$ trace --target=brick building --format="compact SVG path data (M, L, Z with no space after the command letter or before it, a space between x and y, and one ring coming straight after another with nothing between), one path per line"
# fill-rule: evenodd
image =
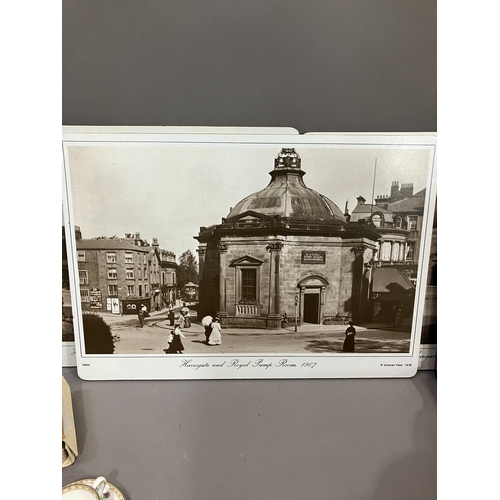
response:
M318 324L338 319L361 318L370 313L370 297L373 257L380 237L373 226L363 223L349 223L344 214L332 201L304 184L300 158L294 149L282 149L275 160L274 169L270 172L271 180L267 187L241 200L219 224L201 228L197 237L200 269L199 298L201 315L218 313L226 325L236 327L278 328L283 314L293 318L297 309L299 322Z
M178 265L176 262L176 257L174 253L163 249L160 253L161 281L160 290L161 288L162 299L163 305L174 304L177 297L177 271Z
M83 311L108 312L127 314L136 314L138 308L143 302L149 311L162 306L161 282L162 276L162 252L155 238L152 245L141 239L139 233L125 235L125 238L111 238L81 239L76 241L81 303Z

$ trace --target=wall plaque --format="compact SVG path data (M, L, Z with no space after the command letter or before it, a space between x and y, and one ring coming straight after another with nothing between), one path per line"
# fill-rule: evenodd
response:
M326 260L326 252L322 251L301 251L301 264L325 264Z

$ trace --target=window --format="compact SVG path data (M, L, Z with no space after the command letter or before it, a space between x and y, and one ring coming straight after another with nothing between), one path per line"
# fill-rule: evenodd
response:
M125 254L125 263L133 263L133 253L130 251L126 251Z
M391 242L382 242L381 251L380 260L385 261L389 261L391 256Z
M260 278L261 266L264 261L248 255L238 258L231 262L230 267L235 267L235 286L236 314L245 314L258 315L260 306L261 295L260 288ZM239 306L250 306L243 308L246 312L238 311ZM275 257L270 252L270 259Z
M88 277L87 270L79 270L79 277L80 285L88 285Z
M77 254L77 260L80 262L85 262L85 251L78 251Z
M148 294L148 286L146 283L144 286L144 293L146 297Z
M112 297L117 297L118 295L118 289L117 285L108 285L108 295Z
M417 216L408 216L408 229L411 230L416 230L417 228Z
M108 268L108 279L117 279L117 272L116 268Z
M107 252L107 263L116 263L116 252Z
M256 294L257 290L256 285L256 269L241 269L242 284L241 285L241 298L244 300L256 300L257 296Z
M81 301L84 302L89 302L89 290L83 289L81 289L80 292Z
M381 227L382 225L383 219L380 213L374 213L371 219L374 226L377 227Z
M398 216L396 219L396 228L401 228L402 226L402 218Z
M134 270L131 268L127 268L126 271L126 279L134 279Z
M404 261L405 255L405 247L404 243L401 243L400 246L398 260L400 261Z
M399 256L399 242L394 242L392 246L392 251L391 260L393 261L397 261Z
M128 296L133 296L135 293L135 289L134 285L127 285L127 292Z
M410 241L411 242L407 242L406 256L406 260L413 260L414 256L414 242Z

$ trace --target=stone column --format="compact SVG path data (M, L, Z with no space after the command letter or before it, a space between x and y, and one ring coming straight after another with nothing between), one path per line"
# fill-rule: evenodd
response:
M221 318L227 317L226 302L226 268L227 270L226 262L226 258L227 246L223 244L218 244L217 248L219 252L219 309L218 313Z
M204 261L205 261L206 248L205 247L201 248L201 247L197 249L197 251L199 258L199 280L201 281L203 278Z
M355 313L358 317L362 315L364 307L363 287L364 269L364 264L363 259L364 253L367 247L363 245L352 247L351 251L355 256L353 272L353 307L352 311L354 316Z
M320 289L320 299L319 318L319 324L322 324L324 316L324 312L325 296L326 288L327 287L323 286Z
M366 292L365 299L369 301L371 297L372 281L372 272L373 264L372 262L368 262L364 264L364 270L366 278L367 287L366 288Z
M267 328L279 328L281 324L281 317L279 308L280 304L279 297L280 275L280 253L284 244L279 242L268 245L266 248L270 253L270 268L269 291L269 306L267 324Z

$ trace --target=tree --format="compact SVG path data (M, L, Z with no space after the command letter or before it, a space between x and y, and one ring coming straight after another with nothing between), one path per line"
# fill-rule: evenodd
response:
M177 285L181 290L187 283L192 282L198 285L199 278L198 267L198 263L191 250L187 250L180 256L179 261L179 265L177 273Z
M111 328L99 314L85 312L82 315L84 334L85 350L87 354L113 354L115 343L119 340L118 336L112 334Z

